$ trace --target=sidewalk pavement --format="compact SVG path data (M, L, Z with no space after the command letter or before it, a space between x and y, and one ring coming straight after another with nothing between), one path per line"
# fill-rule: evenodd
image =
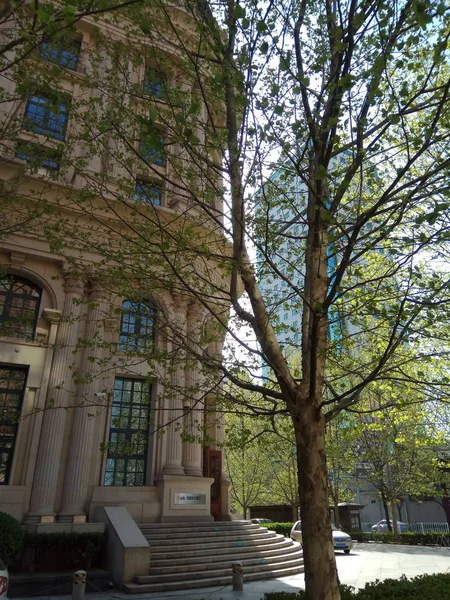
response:
M424 574L443 572L450 573L450 550L441 548L417 546L373 544L355 544L350 556L336 551L336 558L340 582L357 587L364 587L367 582L372 582L377 579L398 578L403 575L409 578ZM244 583L244 591L234 592L231 585L220 588L206 588L195 590L135 595L136 600L261 600L265 593L275 591L295 592L304 587L304 575L301 574L283 578ZM131 595L113 590L109 592L99 592L95 594L86 594L86 600L130 600ZM64 596L40 596L27 599L29 600L70 600L70 595Z

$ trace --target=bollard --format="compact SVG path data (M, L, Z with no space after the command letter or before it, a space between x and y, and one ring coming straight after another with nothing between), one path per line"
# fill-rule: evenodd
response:
M74 577L72 589L72 600L84 600L85 596L86 572L82 570L79 570L74 573Z
M243 566L241 561L232 561L233 581L233 591L243 591Z

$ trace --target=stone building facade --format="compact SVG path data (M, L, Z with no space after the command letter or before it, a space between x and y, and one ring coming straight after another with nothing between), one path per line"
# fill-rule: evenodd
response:
M81 523L94 520L96 507L124 506L137 522L229 519L228 483L222 478L220 448L221 429L213 410L214 390L197 402L187 401L182 389L201 389L201 366L179 362L160 377L149 377L149 361L136 359L137 351L150 341L158 349L174 343L167 334L167 322L176 324L193 338L198 334L206 318L205 305L180 293L161 289L155 294L149 286L138 300L115 293L87 269L75 268L35 229L19 223L0 239L0 511L6 511L23 523ZM85 172L75 169L61 169L56 179L58 155L53 150L64 143L71 126L70 110L60 106L56 116L45 95L37 90L24 101L14 104L14 78L3 76L1 84L12 99L2 105L3 122L14 112L20 123L16 137L3 142L0 175L3 182L20 177L20 193L30 201L45 198L49 202L66 190L84 187ZM85 19L77 23L77 35L61 41L40 43L37 60L62 67L64 91L74 99L86 93L82 77L87 68L83 51L92 45L99 23ZM164 186L170 164L154 161L152 179L136 179L135 202L145 192L147 201L162 218L185 209ZM92 155L83 166L90 177L111 168L117 174L118 166L106 166L98 156ZM216 339L203 349L209 356L220 357L222 344ZM94 252L82 261L85 266L100 260ZM199 432L210 440L206 448L198 438ZM159 95L158 83L153 81L151 93ZM120 25L109 26L115 35L120 35ZM41 161L36 168L26 169L35 159ZM40 152L51 148L54 153L39 157ZM143 68L132 77L146 77ZM129 349L133 351L133 360L126 359ZM173 383L171 392L166 388L169 380ZM10 206L12 221L17 217Z

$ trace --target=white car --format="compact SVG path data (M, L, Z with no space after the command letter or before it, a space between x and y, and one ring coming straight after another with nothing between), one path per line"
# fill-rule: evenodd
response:
M271 523L273 523L274 522L270 519L266 518L253 518L252 520L251 518L251 523L261 525L259 526L265 527Z
M332 524L332 533L334 549L337 550L343 550L345 554L349 554L353 546L352 537L338 529ZM302 543L301 521L297 521L292 527L290 537L294 540Z
M0 560L0 600L7 600L8 577L8 572L5 565L1 559Z
M372 532L388 532L388 527L387 520L385 519L379 522L371 527ZM407 532L408 530L408 525L405 523L398 521L397 523L399 532ZM390 523L393 530L393 523L391 520Z

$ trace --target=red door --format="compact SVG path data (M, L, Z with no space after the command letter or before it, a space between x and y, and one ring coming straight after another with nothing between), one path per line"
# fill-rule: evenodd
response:
M214 479L211 489L211 515L216 519L218 519L221 513L221 485L222 463L222 451L212 449L209 447L205 447L204 473L206 477Z

